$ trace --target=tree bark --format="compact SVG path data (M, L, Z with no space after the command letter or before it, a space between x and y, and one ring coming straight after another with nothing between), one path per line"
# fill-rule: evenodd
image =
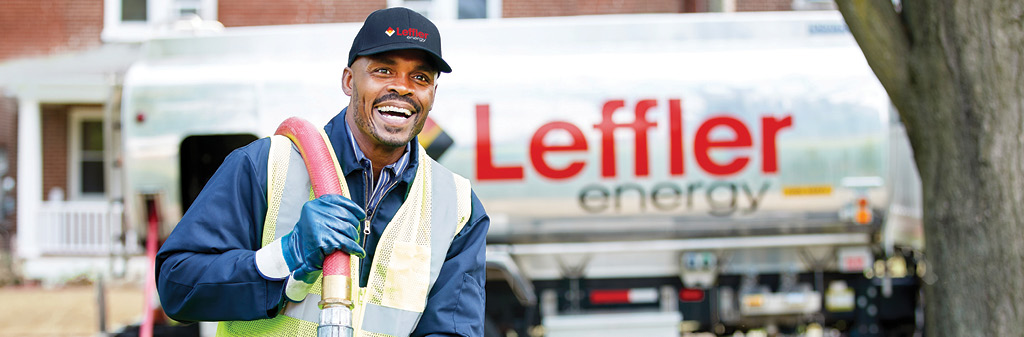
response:
M929 336L1024 336L1024 0L903 0L902 9L895 8L891 0L837 0L840 10L870 65L887 91L906 126L922 181L924 208L925 247L929 272L936 276L934 283L925 286L926 328Z

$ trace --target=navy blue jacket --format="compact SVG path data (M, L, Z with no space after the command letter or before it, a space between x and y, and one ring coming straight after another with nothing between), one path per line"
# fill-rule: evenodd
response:
M284 281L265 280L255 268L254 254L260 247L267 202L267 170L270 139L264 138L231 152L163 244L157 256L156 269L158 290L164 311L173 319L186 322L197 321L250 320L276 317L284 295ZM412 336L481 336L484 322L485 239L489 220L477 196L473 192L471 219L453 240L437 281L430 292L424 313ZM366 256L361 262L360 285L365 286L378 239L404 200L420 160L414 139L409 165L393 188L381 199L377 212L372 214L371 231L366 243ZM348 135L344 109L325 126L346 178L353 199L357 204L366 205L372 173L357 162Z

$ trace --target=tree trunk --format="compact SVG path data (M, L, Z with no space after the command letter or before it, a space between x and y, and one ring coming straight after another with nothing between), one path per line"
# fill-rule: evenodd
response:
M926 328L929 336L1024 336L1024 0L904 0L900 10L889 0L837 0L840 10L870 65L889 94L906 127L921 177L923 190L925 242L928 272L936 276L934 282L925 286Z

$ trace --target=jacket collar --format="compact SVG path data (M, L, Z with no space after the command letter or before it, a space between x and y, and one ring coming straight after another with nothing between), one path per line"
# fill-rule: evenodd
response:
M353 148L354 141L350 136L349 128L345 120L347 109L346 107L326 124L324 129L327 134L334 149L344 175L348 176L354 171L363 169L359 163ZM414 179L419 159L419 146L418 136L413 139L410 149L410 153L409 162L402 174L401 180L410 184Z

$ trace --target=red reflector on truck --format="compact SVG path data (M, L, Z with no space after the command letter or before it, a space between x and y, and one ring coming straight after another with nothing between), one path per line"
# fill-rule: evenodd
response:
M658 303L658 291L654 288L636 288L632 289L595 290L589 292L590 304L629 304L654 303Z
M684 288L680 290L680 300L684 302L700 302L704 300L705 294L703 290L694 288Z
M629 303L628 289L624 290L594 290L590 292L590 302L593 304L620 304Z

